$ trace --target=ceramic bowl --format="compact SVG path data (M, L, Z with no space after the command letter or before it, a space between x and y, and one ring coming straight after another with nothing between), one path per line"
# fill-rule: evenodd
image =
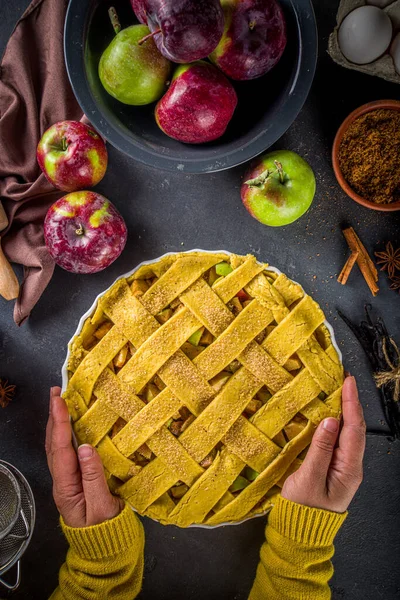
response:
M340 145L344 135L350 126L356 119L369 112L379 109L390 109L400 111L400 101L392 100L381 100L365 104L355 110L344 120L337 133L334 141L332 153L332 160L334 172L337 180L339 184L346 194L356 202L365 207L378 211L390 212L400 210L400 201L387 204L378 204L364 198L354 191L344 177L340 168L339 159L339 153Z
M115 0L111 3L100 0L70 0L65 25L64 45L67 70L74 92L83 111L96 129L114 146L134 159L152 167L177 172L197 173L214 172L233 167L251 159L264 151L277 141L294 121L307 98L314 76L317 54L317 35L315 18L311 0L280 0L287 21L288 43L281 60L272 71L265 76L251 81L233 83L239 98L238 106L225 134L219 139L211 143L195 145L181 143L168 137L158 128L154 116L155 104L139 107L124 105L107 94L100 82L98 75L98 66L101 55L112 39L113 32L107 13L108 8L112 3L118 12L122 26L126 27L136 22L129 0Z

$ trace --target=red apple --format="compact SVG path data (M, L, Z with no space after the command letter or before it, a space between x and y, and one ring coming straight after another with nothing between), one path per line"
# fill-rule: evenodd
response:
M147 25L161 54L172 62L186 64L205 58L217 47L224 30L224 15L220 0L130 0L138 20Z
M140 23L147 25L146 1L147 0L131 0L131 4L134 12L136 16Z
M249 80L262 76L271 70L279 61L286 46L287 39L286 32L286 23L282 9L276 0L221 0L225 18L225 28L224 33L217 47L209 57L227 76L235 80Z
M93 128L83 123L76 121L62 121L55 124L44 133L38 145L37 152L37 158L39 165L46 177L53 185L61 190L69 192L95 186L104 176L107 168L108 158L106 146L103 140Z
M173 138L183 142L195 144L209 142L222 136L231 120L237 104L237 95L232 85L222 73L212 65L203 61L198 61L191 64L179 66L175 73L169 90L157 104L155 114L157 123L164 133Z
M104 269L117 259L125 247L127 236L127 229L123 218L112 203L103 196L94 192L82 191L69 194L60 199L51 206L46 215L44 225L44 232L46 245L52 257L58 265L68 271L76 273L95 273Z

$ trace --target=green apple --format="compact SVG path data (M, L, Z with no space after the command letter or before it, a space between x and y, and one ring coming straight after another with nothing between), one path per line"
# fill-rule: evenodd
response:
M112 41L102 54L99 65L99 76L103 86L109 94L124 104L133 105L146 105L159 99L166 90L166 83L170 74L170 62L160 54L153 39L149 37L150 31L145 25L134 25L118 32Z
M283 150L272 152L262 156L247 174L241 189L241 195L243 203L252 216L265 225L276 227L290 224L302 216L309 208L315 195L316 187L316 181L313 171L308 163L295 152Z

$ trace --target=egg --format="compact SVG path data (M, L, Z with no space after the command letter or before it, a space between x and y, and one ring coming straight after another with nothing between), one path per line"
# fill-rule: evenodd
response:
M397 33L391 45L390 52L392 58L394 63L395 68L398 74L400 74L400 33Z
M346 59L355 64L367 64L372 62L377 59L386 52L391 41L393 28L389 16L382 10L375 6L362 6L349 13L342 22L339 29L338 38L340 48Z

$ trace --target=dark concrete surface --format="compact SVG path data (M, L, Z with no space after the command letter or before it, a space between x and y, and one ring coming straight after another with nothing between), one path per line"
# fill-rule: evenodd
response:
M335 23L336 0L315 0L320 40L320 57L313 90L300 116L275 147L294 149L310 161L318 180L317 196L311 209L299 222L282 229L268 229L250 217L240 202L239 189L244 167L221 173L199 176L158 172L136 164L110 147L110 168L98 190L114 201L127 221L130 235L127 247L120 259L102 274L78 277L57 268L51 282L28 322L19 330L12 321L12 304L0 299L0 374L19 386L17 397L0 415L0 457L21 469L32 485L37 504L37 522L32 542L22 561L22 585L14 597L33 600L47 598L57 584L57 572L67 552L51 495L51 483L46 464L43 445L50 385L60 384L60 371L69 341L83 312L87 310L96 295L111 284L117 276L144 260L156 257L166 252L195 248L216 249L224 248L240 253L252 253L286 272L318 300L334 327L347 369L357 378L369 429L382 428L378 393L374 387L366 360L357 342L337 316L337 307L356 321L361 319L364 304L372 299L357 268L344 288L335 281L348 253L340 228L343 223L352 223L371 252L389 240L400 243L400 214L384 214L359 207L343 194L336 183L331 167L330 150L335 132L345 116L362 103L380 98L399 98L400 87L335 66L326 52L328 36ZM369 436L365 461L365 480L353 503L348 520L337 537L332 586L334 600L394 600L400 597L400 446L383 437ZM240 526L211 531L165 527L144 518L146 533L146 569L142 600L218 599L244 600L248 595L255 572L265 519L257 519ZM381 292L371 303L386 319L389 328L400 343L400 297L389 290L386 279L380 276ZM16 21L29 2L0 0L0 52L4 47Z

